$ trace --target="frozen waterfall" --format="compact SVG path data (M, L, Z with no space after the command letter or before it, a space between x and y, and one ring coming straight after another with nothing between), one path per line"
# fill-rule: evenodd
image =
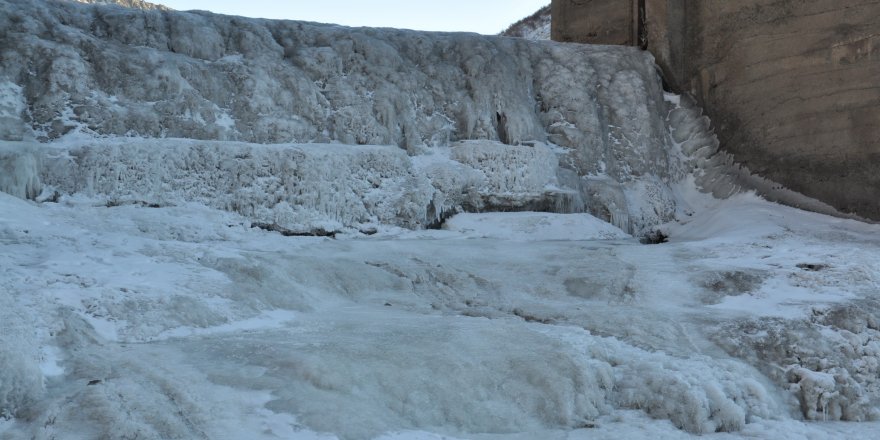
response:
M198 155L207 148L216 159L219 173L251 181L273 155L285 155L317 176L364 166L356 156L380 154L371 146L334 158L320 153L321 147L302 144L391 145L407 153L413 165L401 165L407 159L386 148L393 170L371 169L360 171L407 182L408 206L399 208L400 219L383 212L350 212L319 219L311 214L327 210L302 199L291 209L286 197L253 197L242 213L260 212L306 226L318 222L337 222L346 227L381 221L420 227L459 211L534 209L565 212L590 212L635 234L671 219L675 206L667 185L683 177L664 118L669 109L650 55L632 48L567 45L465 34L424 33L390 29L355 29L311 23L246 19L208 14L134 10L116 7L85 7L67 2L0 1L0 122L4 139L43 142L76 138L43 155L60 156L59 148L69 148L72 160L64 180L52 175L51 159L40 171L40 179L66 194L90 185L71 176L118 174L119 162L111 171L102 149L89 139L120 135L132 141L115 141L115 157L173 173L187 161L170 159L176 155ZM147 198L158 191L190 192L171 181L142 182L136 173L119 180L111 191L99 185L88 189ZM184 152L190 144L172 138L288 145L290 152L277 153L286 147L221 147L204 141L198 152ZM398 204L399 200L362 200L364 192L344 186L355 195L336 209L364 211L360 204ZM235 149L249 149L265 163L248 163ZM303 181L308 176L296 176L301 184L328 191L323 180ZM194 186L215 185L192 176ZM271 179L288 180L290 176L276 174ZM260 172L286 172L278 167ZM218 199L212 205L231 205Z

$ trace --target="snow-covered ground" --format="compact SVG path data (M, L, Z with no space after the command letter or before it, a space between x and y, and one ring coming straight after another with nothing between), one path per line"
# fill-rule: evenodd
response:
M64 195L58 202L37 204L0 193L0 281L2 285L0 411L16 418L0 423L0 438L278 438L409 439L470 438L687 438L702 433L705 438L876 438L880 424L831 422L876 419L880 388L880 328L876 322L880 273L880 227L781 207L745 193L723 201L690 192L684 184L678 190L693 214L663 227L669 243L648 246L587 214L510 213L458 215L441 230L383 229L374 235L340 234L337 238L289 237L252 227L249 219L192 202L153 208L135 203L108 207L104 199Z

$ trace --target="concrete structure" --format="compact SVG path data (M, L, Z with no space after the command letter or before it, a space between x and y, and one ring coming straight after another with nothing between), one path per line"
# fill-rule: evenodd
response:
M723 148L750 170L839 209L880 220L880 1L858 0L552 0L552 39L583 43L640 45L653 52L671 90L691 93L706 110L714 124Z

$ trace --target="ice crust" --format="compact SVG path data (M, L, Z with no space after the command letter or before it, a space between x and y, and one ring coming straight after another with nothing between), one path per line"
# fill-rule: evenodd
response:
M0 263L4 293L2 354L8 368L2 371L5 412L15 417L0 429L6 438L316 438L368 439L395 431L408 440L430 432L461 439L613 436L632 431L632 438L649 438L659 431L670 438L777 438L787 427L808 437L861 437L877 428L871 420L877 400L876 314L868 303L847 303L853 295L870 295L878 279L876 227L806 214L741 195L673 230L672 243L646 247L618 232L609 242L578 235L588 222L569 223L566 218L588 214L465 214L441 231L383 231L372 237L286 238L251 227L248 218L193 202L152 208L141 204L107 204L81 195L39 205L0 193ZM828 296L832 306L791 304L784 293L804 289L807 296ZM731 266L762 276L752 282L719 284ZM755 309L789 317L742 315L729 300L756 300ZM865 426L803 425L798 419L864 421ZM790 261L810 261L830 268L808 273ZM558 237L531 228L526 221L552 224ZM466 231L475 222L496 236ZM748 221L746 230L718 224ZM723 228L699 240L707 227ZM704 290L718 296L707 305ZM851 256L853 242L864 249Z
M275 144L269 145L177 139L124 139L94 140L88 138L49 145L0 142L0 164L6 172L0 176L0 189L22 198L34 199L42 193L85 194L103 198L108 205L133 204L164 206L194 202L239 213L257 222L275 225L294 231L360 229L382 225L419 229L438 224L442 219L461 211L542 209L546 211L570 209L565 202L574 197L570 191L560 190L557 184L558 155L541 142L511 147L494 141L473 141L454 143L452 147L414 158L396 146L354 146L338 144Z

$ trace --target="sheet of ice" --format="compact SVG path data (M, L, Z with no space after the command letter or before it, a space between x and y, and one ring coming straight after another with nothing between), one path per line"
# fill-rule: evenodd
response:
M31 376L33 386L6 388L6 413L17 417L1 425L5 438L94 437L110 433L151 438L463 438L692 438L775 438L790 431L792 438L863 437L878 429L876 422L857 424L803 423L800 418L869 420L876 415L879 333L872 321L880 249L877 227L798 211L745 195L724 201L689 199L694 212L666 228L670 243L644 246L631 239L595 241L589 229L614 230L588 216L539 213L467 214L451 218L447 229L428 239L389 235L295 238L251 228L246 217L192 203L154 208L138 205L107 206L98 199L62 196L59 203L36 204L0 194L0 240L5 313L28 319L2 321L30 339L0 338L22 367L4 370L3 386ZM798 289L823 301L794 305L778 301L787 289ZM728 297L753 300L756 310L731 309ZM798 268L800 262L828 266L819 270ZM736 228L741 218L753 223L755 230ZM102 336L99 323L114 331L112 339ZM485 227L479 234L464 229Z
M459 214L445 221L443 228L471 238L489 238L520 241L574 240L622 240L632 237L610 224L587 214L552 214L529 212L509 213Z

